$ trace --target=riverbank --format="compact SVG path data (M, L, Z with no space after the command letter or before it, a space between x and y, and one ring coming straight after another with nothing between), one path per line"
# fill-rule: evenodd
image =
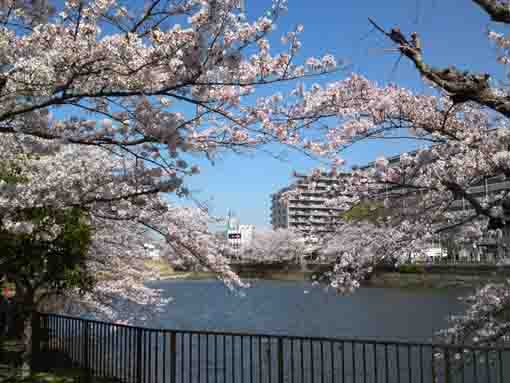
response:
M439 265L425 266L402 266L399 272L391 268L377 270L371 278L363 283L364 286L391 288L416 289L476 288L490 282L501 282L506 278L510 278L508 267L498 267L483 265L467 265L455 266ZM283 267L276 267L272 265L250 265L246 267L237 267L236 272L244 279L254 279L284 281L312 281L312 276L325 270L321 269L313 270L303 270L287 265ZM160 260L147 260L147 266L157 270L159 276L158 280L199 280L216 279L216 274L211 272L179 271L173 270L167 263Z
M248 272L239 274L242 279L255 279L274 280L305 281L312 280L312 273L292 272L281 272L259 273ZM175 271L170 274L163 275L155 280L163 281L170 280L198 280L217 279L217 274L210 272L185 272Z
M366 286L375 287L415 289L437 289L460 288L475 288L480 287L489 282L501 282L505 280L505 276L469 275L441 274L422 273L424 274L415 273L411 274L407 273L391 272L380 272L375 275L369 280L364 283Z
M474 288L479 287L489 282L500 282L504 280L505 276L469 275L437 274L431 274L388 272L379 272L369 280L362 283L363 286L370 287L398 288L403 289L437 289L460 288ZM285 281L308 281L312 280L313 273L293 271L285 272L269 272L241 272L240 277L244 279L255 279ZM159 281L174 280L201 280L216 279L216 274L211 272L173 272L158 279Z

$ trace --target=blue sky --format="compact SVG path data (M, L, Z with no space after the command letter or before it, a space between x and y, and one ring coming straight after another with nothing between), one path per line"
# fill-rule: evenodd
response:
M277 42L282 34L301 22L306 28L301 38L303 46L301 58L331 53L350 64L349 71L333 76L331 80L343 77L352 72L357 72L382 85L390 82L413 89L417 93L430 92L428 86L423 83L409 61L402 59L395 69L398 53L383 51L393 47L383 35L373 31L366 18L370 16L387 29L398 25L406 35L415 30L421 36L425 60L430 64L440 66L454 65L462 69L491 73L494 78L504 78L504 68L496 63L497 51L486 38L487 26L494 27L482 10L468 0L321 0L313 2L305 0L289 0L289 12L279 19L272 46L276 49L281 48ZM243 223L250 223L262 227L270 227L270 194L290 183L292 170L305 172L320 164L295 153L288 153L286 160L278 160L267 154L261 152L244 155L223 155L213 164L202 164L203 173L188 180L194 197L209 204L212 214L222 216L231 208ZM381 155L393 155L412 149L408 144L386 141L382 143L358 146L343 155L349 166L366 163ZM260 15L270 6L270 0L246 0L248 18ZM278 148L268 148L275 152Z

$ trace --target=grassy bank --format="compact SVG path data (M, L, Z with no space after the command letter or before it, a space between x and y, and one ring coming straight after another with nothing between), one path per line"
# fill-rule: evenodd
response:
M366 286L392 288L419 289L437 289L460 288L474 288L479 287L489 282L499 282L504 280L504 276L465 275L443 274L417 273L384 272L375 274L366 284Z
M443 273L433 273L425 272L421 267L405 267L399 272L383 271L375 273L370 280L363 283L363 285L373 287L413 289L436 289L459 288L471 288L480 286L488 282L493 282L502 281L505 277L502 275L491 275L487 274L483 275L470 275ZM211 272L175 271L165 260L146 260L146 266L158 271L161 280L201 280L216 279L216 274ZM285 281L310 281L314 273L295 270L279 271L262 268L258 270L240 271L240 277L246 279L280 280Z

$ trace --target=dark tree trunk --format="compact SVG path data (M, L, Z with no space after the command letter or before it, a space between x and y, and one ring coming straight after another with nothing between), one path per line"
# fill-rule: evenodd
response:
M10 328L9 336L15 338L19 344L20 350L20 365L26 364L29 360L31 349L31 319L36 307L35 302L35 296L32 289L16 284L16 293L14 297L14 319Z

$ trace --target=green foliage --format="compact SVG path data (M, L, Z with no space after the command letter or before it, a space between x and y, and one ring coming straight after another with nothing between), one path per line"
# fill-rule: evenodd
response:
M7 383L70 383L78 381L76 376L57 373L40 373L30 374L24 377L20 370L16 369L11 369L5 372L3 377L0 375L2 379L1 381Z
M3 181L9 184L11 184L27 182L27 178L23 174L21 163L19 161L11 160L2 160L0 163L0 181Z
M85 211L77 208L63 209L59 210L45 207L37 207L22 210L17 213L14 221L23 222L29 222L35 226L32 232L14 234L0 226L0 263L5 274L15 276L17 280L23 280L30 281L30 285L42 288L46 291L60 292L67 289L77 288L83 291L90 290L95 280L87 271L85 261L92 234L90 226L86 221Z
M350 209L344 212L340 216L340 218L348 222L367 221L373 223L377 223L378 220L386 215L386 210L382 204L377 202L363 202L354 206Z

